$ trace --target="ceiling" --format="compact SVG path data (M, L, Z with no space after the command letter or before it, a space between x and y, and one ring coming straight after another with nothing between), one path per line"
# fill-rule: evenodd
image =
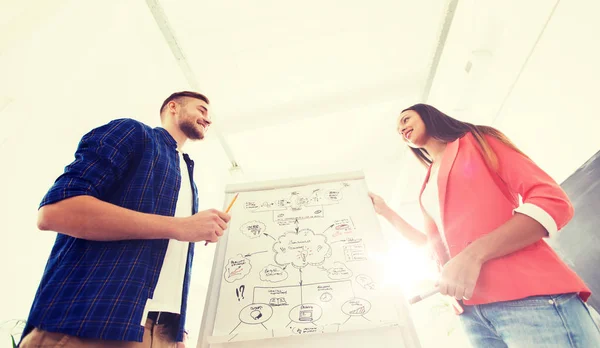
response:
M91 128L115 118L130 117L154 126L159 126L158 108L170 92L195 88L209 96L216 127L204 142L185 145L198 164L197 179L203 207L221 207L226 183L284 178L363 169L369 187L409 213L408 219L420 223L415 201L423 173L409 155L395 130L395 119L401 109L424 100L456 117L476 123L498 125L557 180L563 180L600 147L600 143L591 137L575 138L576 154L554 141L541 142L529 135L548 119L558 123L566 107L552 104L565 90L541 83L549 73L571 84L587 86L571 97L595 98L591 87L600 77L598 53L583 52L598 29L593 18L579 18L599 11L597 2L574 1L567 4L542 0L490 2L467 0L376 1L317 1L289 2L266 0L247 2L180 0L87 2L71 0L4 0L0 6L0 147L4 165L0 186L5 199L1 211L12 213L3 217L16 251L0 256L1 264L7 264L34 238L40 258L27 261L27 270L36 277L23 278L19 269L4 270L6 277L19 278L29 297L8 307L6 313L16 316L28 307L54 236L38 232L34 225L37 204L54 179L71 160L78 139ZM197 254L196 286L206 288L213 247ZM583 70L575 82L567 69L555 69L561 62ZM556 165L553 152L573 161ZM545 132L558 140L561 131L547 127ZM241 171L229 173L233 161L241 167ZM577 31L574 36L561 36L565 30ZM561 45L576 53L563 55ZM586 128L583 119L576 125ZM194 298L198 307L203 298Z

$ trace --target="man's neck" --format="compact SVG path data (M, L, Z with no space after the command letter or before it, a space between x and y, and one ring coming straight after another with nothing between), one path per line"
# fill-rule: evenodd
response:
M177 149L180 153L181 152L186 142L187 138L179 128L171 124L163 124L162 127L173 137L177 144Z

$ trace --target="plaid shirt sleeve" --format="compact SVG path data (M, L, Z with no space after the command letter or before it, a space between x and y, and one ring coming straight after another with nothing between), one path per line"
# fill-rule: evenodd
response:
M144 132L141 124L131 119L118 119L92 130L82 137L75 155L75 160L65 168L64 173L58 178L42 200L40 207L72 197L83 195L88 195L103 200L111 193L117 183L126 175L128 167L136 152L143 143Z

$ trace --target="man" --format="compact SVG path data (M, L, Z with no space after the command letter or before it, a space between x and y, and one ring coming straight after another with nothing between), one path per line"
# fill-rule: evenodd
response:
M33 303L20 347L56 346L75 347L174 347L183 340L187 300L195 241L216 242L226 229L230 216L214 209L198 212L197 189L193 180L194 161L181 151L187 140L202 140L211 122L208 112L209 101L203 94L185 91L173 94L166 99L160 109L162 127L152 128L131 119L118 119L91 131L81 139L73 161L56 181L41 202L38 217L38 229L59 232L56 239Z

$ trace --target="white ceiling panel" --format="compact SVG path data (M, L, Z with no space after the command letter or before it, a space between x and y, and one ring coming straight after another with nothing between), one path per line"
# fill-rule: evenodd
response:
M170 23L177 35L179 43L197 75L201 85L206 87L218 110L218 114L224 125L224 132L233 132L254 128L255 124L246 122L249 116L273 123L325 114L335 107L345 108L354 104L388 101L418 94L422 88L435 46L435 41L444 4L439 1L408 2L400 1L383 1L369 4L357 1L310 1L298 3L263 1L248 3L199 2L191 1L162 1L167 16L177 19Z

